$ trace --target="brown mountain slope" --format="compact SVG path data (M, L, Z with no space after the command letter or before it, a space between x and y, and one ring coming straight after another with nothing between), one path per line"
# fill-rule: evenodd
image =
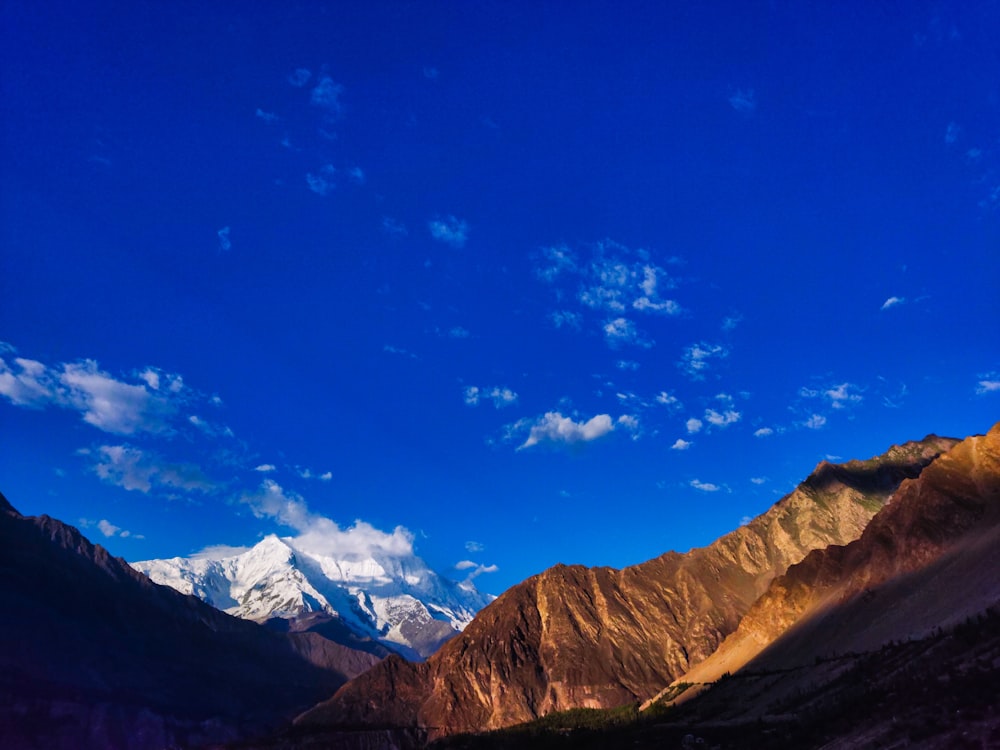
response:
M339 727L423 727L430 737L506 726L572 707L606 707L648 698L713 652L775 577L814 549L854 540L903 479L917 476L926 464L957 441L934 437L897 447L876 458L836 465L823 462L798 488L758 518L706 547L683 554L671 553L623 570L558 565L512 588L479 614L461 636L455 638L424 664L416 665L392 657L340 689L332 698L298 718L299 730Z
M827 653L877 649L885 642L922 636L935 627L947 627L985 609L1000 598L999 565L1000 530L1000 422L987 435L968 438L930 465L917 479L904 481L888 505L875 516L858 540L850 544L815 551L778 578L748 612L737 629L710 658L693 668L681 680L694 683L709 682L746 664L782 635L782 644L758 660L772 668L799 666Z
M379 657L347 648L312 633L282 635L218 611L197 599L156 584L67 525L48 517L23 517L0 496L0 748L37 750L189 747L241 736L277 725L377 662Z

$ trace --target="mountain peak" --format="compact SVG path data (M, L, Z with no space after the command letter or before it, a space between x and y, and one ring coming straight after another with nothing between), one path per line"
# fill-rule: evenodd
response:
M228 548L196 557L136 562L132 565L155 581L195 595L230 614L258 621L276 618L291 619L322 612L337 618L360 638L373 639L414 659L425 658L451 637L461 631L492 598L481 593L470 582L460 583L440 577L415 555L368 554L357 550L340 557L317 551L315 547L299 539L268 534L249 549L238 551Z

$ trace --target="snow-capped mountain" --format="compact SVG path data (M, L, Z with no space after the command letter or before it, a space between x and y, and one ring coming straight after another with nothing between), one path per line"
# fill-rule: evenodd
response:
M410 657L427 657L449 638L464 629L478 611L496 597L479 592L471 581L454 582L436 574L418 556L351 555L338 559L301 548L294 538L269 535L249 550L196 557L135 562L131 565L154 581L195 596L229 614L258 621L274 618L292 619L312 612L324 612L339 619L355 633L375 639Z

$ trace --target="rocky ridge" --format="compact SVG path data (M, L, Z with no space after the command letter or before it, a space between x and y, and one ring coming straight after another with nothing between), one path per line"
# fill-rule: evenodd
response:
M397 727L422 730L429 738L507 726L569 708L614 706L651 697L717 649L775 577L814 550L855 540L904 479L917 477L924 467L958 441L930 436L923 441L897 446L878 458L841 464L821 463L808 479L764 514L708 546L685 554L671 553L623 570L558 565L508 590L423 665L391 657L340 689L333 697L296 719L298 730L322 732L337 727Z
M4 604L0 624L0 747L11 750L77 748L148 750L229 740L278 725L376 663L379 656L343 647L314 633L280 634L223 613L194 598L156 584L81 535L77 529L47 516L23 517L0 494L0 599Z

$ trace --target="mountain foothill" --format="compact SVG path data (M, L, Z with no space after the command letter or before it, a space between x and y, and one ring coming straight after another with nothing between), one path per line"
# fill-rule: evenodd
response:
M767 511L709 545L620 569L557 564L492 599L432 572L418 558L357 560L325 559L276 536L227 557L125 563L55 518L22 516L4 498L0 503L0 643L0 746L7 748L157 748L176 747L319 748L692 747L996 747L1000 743L1000 432L999 423L986 434L959 440L931 435L866 460L819 464L804 481Z

